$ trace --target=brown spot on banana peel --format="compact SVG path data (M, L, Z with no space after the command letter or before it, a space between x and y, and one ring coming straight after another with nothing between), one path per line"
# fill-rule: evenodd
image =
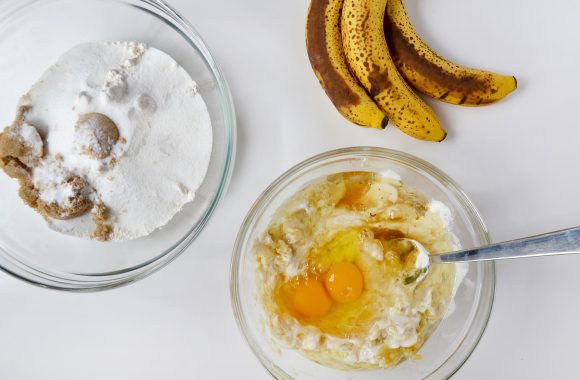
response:
M373 65L372 69L368 75L368 79L371 85L369 92L372 97L374 98L380 94L383 91L389 88L392 84L389 79L387 70L381 71L379 66Z
M440 67L427 60L415 50L414 45L407 40L399 28L392 23L387 14L385 14L384 21L384 25L385 33L391 53L395 61L398 65L405 65L427 77L444 87L452 88L454 90L459 90L458 81L457 77L447 72ZM479 78L471 77L466 77L459 79L461 82L461 91L469 93L485 89L486 85ZM438 98L443 100L449 95L450 91L447 91Z
M505 92L501 97L493 97L499 90L491 85L494 81L492 76L497 74L486 72L482 75L471 75L468 71L460 75L452 73L425 58L416 48L416 44L423 41L412 41L406 37L402 30L394 23L390 16L387 7L385 11L384 24L385 36L388 42L389 49L394 61L407 81L417 89L427 95L450 103L471 106L490 104L499 100L512 91ZM430 89L422 88L421 83L405 73L405 69L415 72L434 83L438 89ZM515 77L511 77L514 81L514 89L518 86ZM436 56L442 60L443 58Z
M307 20L306 37L308 55L312 66L321 84L327 93L334 105L338 108L350 105L356 105L360 103L360 99L359 95L352 91L342 76L333 67L325 42L326 37L325 30L325 12L330 0L312 0L311 2Z
M342 0L338 3L331 4L331 0L312 0L308 11L306 31L306 42L309 59L317 77L321 85L336 108L349 120L363 127L386 128L389 119L373 104L367 92L361 87L362 95L356 92L344 77L345 73L339 72L333 64L332 59L329 53L326 38L327 11L329 6L340 6L337 16L337 29L342 7ZM363 120L355 115L353 108L359 106L366 107L367 112ZM345 72L349 75L348 69L345 61ZM369 112L369 107L374 110ZM353 82L357 81L353 77ZM361 100L361 96L366 97Z

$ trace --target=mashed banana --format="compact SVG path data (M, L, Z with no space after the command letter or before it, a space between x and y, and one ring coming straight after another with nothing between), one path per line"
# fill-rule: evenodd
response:
M455 265L433 265L424 281L417 284L405 276L409 250L398 238L407 237L419 241L432 253L440 253L454 249L453 238L447 227L449 209L439 202L430 202L401 182L395 173L382 174L365 172L351 172L332 175L312 183L288 200L275 214L269 226L256 246L259 296L267 315L266 323L274 339L284 347L299 350L309 358L327 366L344 369L358 369L393 366L409 358L418 358L417 352L443 317L452 297L456 274Z

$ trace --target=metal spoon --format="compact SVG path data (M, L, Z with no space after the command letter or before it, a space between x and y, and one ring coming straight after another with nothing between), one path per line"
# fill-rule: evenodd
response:
M430 265L434 263L450 263L507 259L557 255L580 253L580 227L576 227L567 229L510 241L493 244L481 247L463 250L437 255L430 255L426 248L418 242L412 239L400 239L409 241L416 249L416 257L414 269L407 278L406 283L414 282L418 283L422 281L428 273Z

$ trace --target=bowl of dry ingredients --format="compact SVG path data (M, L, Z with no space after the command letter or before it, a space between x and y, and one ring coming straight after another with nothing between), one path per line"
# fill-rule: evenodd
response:
M240 230L234 249L231 271L231 294L235 315L243 334L257 357L273 376L280 379L442 379L454 374L473 351L485 329L493 304L495 277L493 263L440 264L421 281L416 281L417 260L411 248L400 238L411 238L421 242L434 254L490 243L486 228L474 206L454 181L430 164L404 153L380 148L357 147L327 152L300 163L277 179L259 198L249 212Z
M0 269L35 285L65 290L87 291L111 288L135 281L161 268L183 252L204 228L225 190L231 173L235 149L235 115L227 83L201 38L188 22L162 0L95 0L17 1L5 1L0 7L0 79L3 84L0 96Z

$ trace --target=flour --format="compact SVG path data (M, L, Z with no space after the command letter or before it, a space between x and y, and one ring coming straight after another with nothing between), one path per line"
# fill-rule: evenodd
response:
M108 240L127 240L144 236L163 226L194 197L205 176L209 163L212 145L211 117L201 96L192 90L196 85L186 71L168 55L154 48L135 42L113 42L109 43L88 43L75 46L67 52L50 68L21 100L20 107L31 107L24 114L25 122L19 134L35 152L44 150L44 158L31 170L32 182L39 191L39 200L65 206L73 192L66 180L72 176L86 180L87 187L76 191L91 199L92 205L103 204L107 207L111 231ZM64 233L89 238L97 226L89 211L80 216L66 220L47 218L51 228ZM78 122L86 114L100 114L106 116L116 127L118 135L110 134L109 130L99 129L99 121ZM39 134L44 140L35 139Z

